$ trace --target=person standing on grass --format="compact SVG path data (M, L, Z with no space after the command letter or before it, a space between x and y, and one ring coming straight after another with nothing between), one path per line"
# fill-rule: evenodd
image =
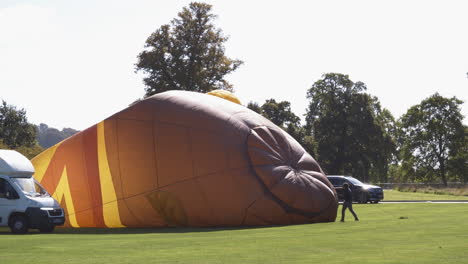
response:
M349 183L344 183L343 187L344 201L343 205L342 206L342 213L341 222L344 222L345 215L345 211L348 207L349 209L349 210L353 215L355 219L355 221L359 221L358 217L357 216L352 207L352 192L348 184Z

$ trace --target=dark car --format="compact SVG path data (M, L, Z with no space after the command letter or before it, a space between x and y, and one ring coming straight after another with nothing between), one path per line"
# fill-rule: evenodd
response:
M361 203L367 203L368 201L372 203L377 203L384 199L383 190L381 187L367 184L363 183L355 178L348 176L341 176L331 175L326 177L332 184L337 192L339 200L343 200L343 187L342 189L344 183L348 183L352 191L353 195L353 201Z

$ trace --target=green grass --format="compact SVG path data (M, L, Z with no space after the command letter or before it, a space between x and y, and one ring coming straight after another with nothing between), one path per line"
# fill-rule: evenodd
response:
M414 192L403 192L396 190L384 190L384 201L389 201L394 200L399 201L410 200L408 201L415 200L427 200L431 201L442 200L468 200L468 196L448 195L432 194L428 193Z
M207 228L121 229L59 229L53 234L10 235L8 229L0 228L0 263L12 264L17 263L81 263L204 263L360 263L466 263L468 258L468 204L369 204L353 206L362 221L354 222L348 211L348 221L343 223L339 222L263 228Z
M395 186L394 189L404 192L415 192L432 194L443 195L465 196L468 197L468 187L467 185L463 185L456 187L438 187L423 185L417 186L419 185L408 185L406 186Z

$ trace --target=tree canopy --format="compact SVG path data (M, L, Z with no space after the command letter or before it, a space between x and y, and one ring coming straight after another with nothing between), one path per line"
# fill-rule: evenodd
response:
M26 116L26 111L23 109L17 109L15 106L9 105L3 100L0 109L0 149L14 149L29 158L33 157L40 153L43 149L37 144L36 137L37 131L35 125L28 123Z
M55 128L49 126L45 124L41 123L37 128L38 132L37 138L39 145L43 147L44 148L48 148L79 132L80 131L70 128L63 128L61 131Z
M291 109L290 102L286 101L277 102L275 99L267 99L263 105L259 106L257 103L251 102L246 106L256 112L262 115L267 118L275 124L281 127L286 127L290 124L298 126L301 119L293 113Z
M22 146L31 146L35 144L36 140L36 134L37 132L35 126L27 122L26 113L24 109L16 109L16 107L8 104L4 101L2 101L2 105L0 105L0 138L6 146L13 149Z
M275 124L281 127L305 148L306 151L315 156L315 145L313 141L313 138L306 134L306 130L304 128L300 123L300 118L292 112L291 106L290 102L286 101L282 101L278 102L274 99L267 99L261 106L257 103L253 102L249 102L247 106L250 109L258 113L267 118Z
M411 177L426 181L431 181L437 178L441 180L443 184L447 185L448 180L447 175L451 161L455 161L456 157L461 160L461 167L465 168L462 174L466 174L466 151L467 145L466 128L462 123L463 117L459 107L463 102L455 97L449 98L445 98L437 93L422 101L420 104L411 107L401 118L401 124L402 148L401 150L403 171Z
M312 135L317 145L318 160L326 173L333 174L352 175L363 180L385 181L389 164L394 156L396 149L394 139L391 135L391 131L394 130L394 119L388 110L381 109L378 99L364 92L367 88L364 83L351 81L348 75L336 73L327 73L319 80L314 83L307 93L307 97L310 101L306 116L306 125L307 133Z
M138 56L138 61L136 65L136 71L143 71L146 75L144 82L146 86L146 97L151 95L169 90L184 90L201 92L205 93L217 89L223 89L232 91L232 85L223 77L234 71L241 65L242 61L225 57L224 43L229 39L222 34L221 29L215 27L213 21L216 17L211 11L212 5L202 3L192 2L179 13L177 18L173 19L170 23L162 26L149 36L145 44L145 49Z

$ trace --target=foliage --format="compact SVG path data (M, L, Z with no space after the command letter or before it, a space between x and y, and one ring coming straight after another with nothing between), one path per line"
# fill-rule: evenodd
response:
M21 146L15 149L17 151L28 158L28 159L32 159L33 158L39 154L45 149L39 145L37 143L31 146Z
M304 126L303 126L299 124L289 124L285 129L287 133L291 135L296 141L300 143L303 148L311 155L315 158L316 157L317 157L316 143L313 137L309 134L307 134L307 131Z
M336 73L323 74L323 78L314 83L307 93L307 98L311 100L306 115L306 125L307 133L313 136L317 145L318 160L327 174L333 174L352 175L364 181L374 181L383 182L387 180L388 166L395 159L396 145L393 133L396 129L394 118L388 110L382 109L377 98L365 93L366 87L364 83L351 81L348 75Z
M208 4L193 2L183 9L171 23L162 26L149 36L145 44L145 50L138 55L138 61L136 65L136 71L141 71L147 74L144 80L146 87L146 97L151 95L169 90L181 90L196 91L204 93L217 89L232 90L232 85L225 80L224 76L234 71L241 65L243 61L230 59L224 55L224 44L229 38L223 35L221 29L216 28L212 21L217 17L211 13L212 6Z
M26 113L24 109L17 110L15 106L9 105L3 100L0 109L0 149L13 149L30 159L34 157L38 154L43 151L42 147L38 145L35 139L36 133L36 129L34 125L27 122Z
M262 110L260 105L258 103L254 102L250 102L247 104L247 108L248 108L259 114L262 114Z
M38 141L40 145L44 148L48 148L71 136L75 134L80 131L70 128L65 128L60 131L59 130L55 128L49 127L45 124L41 123L38 127Z
M5 143L4 145L3 140L0 139L0 149L9 149L9 148Z
M17 148L21 146L31 147L35 145L35 139L37 131L33 124L28 123L26 116L26 111L23 109L16 109L16 107L8 104L4 100L0 106L0 139L8 148L13 149Z
M464 137L458 137L454 144L453 144L457 151L452 151L450 158L449 156L448 165L449 172L453 178L458 178L459 181L467 184L468 182L468 126L464 126Z
M276 102L276 99L268 99L261 107L257 103L251 102L246 106L256 112L262 115L267 118L275 124L281 127L286 127L290 124L298 126L300 122L300 118L293 113L290 106L290 102L286 101Z
M436 93L423 101L419 104L412 107L402 116L400 121L401 125L402 146L401 150L402 164L403 171L407 174L414 180L420 180L426 182L430 182L436 179L441 180L444 185L447 185L449 171L451 163L453 172L463 175L467 174L466 157L466 150L468 142L465 134L467 129L462 124L463 117L459 106L463 102L455 97L451 98L446 98Z
M302 145L306 151L310 153L313 157L315 154L315 145L312 137L306 134L306 130L301 126L300 122L300 118L293 113L290 106L290 102L286 101L277 102L275 99L267 99L264 104L260 105L254 102L249 102L247 106L250 109L260 114L271 121L275 124L282 128Z

